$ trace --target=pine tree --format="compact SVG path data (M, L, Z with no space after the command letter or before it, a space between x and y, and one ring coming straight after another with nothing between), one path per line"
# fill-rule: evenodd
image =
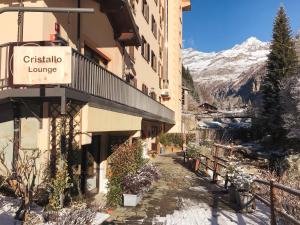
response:
M200 100L199 96L195 88L193 79L192 78L189 68L184 68L186 67L182 66L182 79L183 77L182 81L183 85L190 89L191 91L190 93L194 100L196 100L199 104Z
M281 90L287 78L292 76L295 74L297 65L297 58L293 39L292 38L291 31L288 18L283 7L281 6L278 11L274 24L273 31L273 37L271 45L271 50L268 56L267 67L267 72L262 83L263 104L262 117L262 123L265 134L271 134L274 140L279 141L284 137L283 121L282 119L283 107L281 99Z

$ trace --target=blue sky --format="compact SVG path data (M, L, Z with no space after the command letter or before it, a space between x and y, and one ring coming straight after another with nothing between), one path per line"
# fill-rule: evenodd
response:
M272 36L273 21L280 4L283 3L290 19L290 23L294 34L300 29L300 0L191 0L192 4L192 12L184 12L183 21L183 30L184 48L191 47L204 52L218 51L231 48L236 44L243 42L249 37L254 36L263 41L270 41Z

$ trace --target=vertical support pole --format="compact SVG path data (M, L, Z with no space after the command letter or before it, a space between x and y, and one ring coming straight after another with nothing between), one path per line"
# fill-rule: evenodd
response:
M271 213L271 225L276 225L276 221L275 208L275 197L274 182L272 179L270 182L270 199L271 207L270 205Z
M87 179L87 159L88 149L86 149L90 146L86 145L83 145L82 148L82 153L81 170L81 178L80 176L81 182L80 181L81 186L81 193L86 193Z
M24 25L24 12L20 12L19 10L18 15L18 34L17 41L19 42L23 42ZM23 0L20 0L20 7L24 7Z
M16 170L16 164L18 159L20 142L20 107L18 102L13 102L12 105L13 110L14 126L13 146L13 158L12 165L13 171L15 174Z
M82 53L81 52L81 15L79 12L77 15L77 48L78 52ZM81 0L77 0L77 7L80 8L81 8Z
M65 165L65 163L67 160L67 151L66 144L67 146L66 129L66 115L62 115L61 118L61 127L59 133L60 131L60 156L61 158L59 166L62 172L63 171L64 171L65 166L69 167L69 165ZM65 196L63 192L59 194L60 198L60 207L63 208L64 206L64 202Z

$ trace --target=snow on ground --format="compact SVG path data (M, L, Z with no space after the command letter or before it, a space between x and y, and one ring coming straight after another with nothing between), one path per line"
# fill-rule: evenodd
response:
M222 210L218 210L215 208L213 208L205 203L194 203L189 200L183 199L183 205L181 209L173 212L175 213L165 216L167 217L156 217L153 221L153 225L161 224L166 225L219 225L217 224L224 225L267 225L270 223L269 220L270 217L268 208L258 202L257 203L257 208L255 212L251 214L251 213L244 214L231 211Z
M5 197L0 195L0 225L17 225L22 223L20 222L15 220L14 217L15 214L18 208L16 207L18 206L20 201L17 199L9 197Z
M0 195L0 225L19 225L23 224L19 221L14 219L15 214L20 204L20 199L13 198ZM35 204L32 208L32 212L34 212L35 216L36 217L31 220L31 225L55 225L58 223L46 222L39 222L44 220L43 217L43 208L36 205ZM110 215L102 213L97 212L96 214L95 212L94 218L91 224L92 225L98 225L102 223L107 220L110 216ZM64 221L64 218L68 218L68 215L73 211L74 213L74 209L64 209L59 212L59 215L63 224L65 224L72 225L71 221Z

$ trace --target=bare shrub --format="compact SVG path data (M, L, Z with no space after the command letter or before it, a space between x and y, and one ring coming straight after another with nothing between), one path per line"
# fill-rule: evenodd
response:
M276 196L275 194L276 202L276 207L284 211L298 220L300 220L300 200L297 196L290 194L287 192L279 189L275 189L276 191ZM296 175L292 175L293 171L291 170L282 177L278 177L274 172L261 171L260 178L266 180L273 180L278 183L282 184L288 187L299 190L300 188L300 183L299 174L295 176ZM268 200L270 199L270 187L266 185L259 185L257 188L258 193L263 197ZM284 224L290 224L283 218L281 218Z
M30 150L24 150L20 149L17 154L16 159L12 168L7 167L7 161L5 155L5 151L8 145L0 149L0 167L2 168L3 178L1 185L7 184L14 192L16 196L21 197L22 201L20 206L16 214L16 219L25 220L26 222L26 217L29 213L31 204L35 196L38 192L43 183L37 185L36 180L41 175L41 171L37 167L37 159L41 156L42 151L38 149Z

